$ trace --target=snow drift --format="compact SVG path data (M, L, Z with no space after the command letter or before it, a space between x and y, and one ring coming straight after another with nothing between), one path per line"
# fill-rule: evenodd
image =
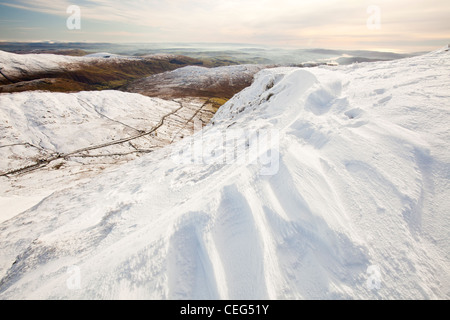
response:
M55 298L96 299L142 298L149 299L444 299L450 298L449 229L448 205L450 169L449 52L441 50L418 58L334 68L281 68L260 71L252 86L237 95L220 109L210 125L192 137L109 172L94 181L56 192L35 206L0 225L0 298L51 299ZM261 161L269 154L279 155L272 161ZM273 139L261 139L268 131Z

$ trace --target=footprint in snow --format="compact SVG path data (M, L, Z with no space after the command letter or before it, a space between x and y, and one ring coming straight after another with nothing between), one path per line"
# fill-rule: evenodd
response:
M345 116L348 117L348 120L354 120L356 121L352 121L348 124L345 126L348 127L357 128L365 125L369 123L369 121L365 120L359 120L365 113L362 109L358 108L354 108L354 109L349 110L344 113Z
M387 96L381 99L375 104L373 105L375 106L379 105L383 105L390 101L392 99L392 95L388 95L390 96Z

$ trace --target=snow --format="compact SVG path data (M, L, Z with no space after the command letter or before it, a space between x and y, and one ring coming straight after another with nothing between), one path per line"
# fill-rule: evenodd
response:
M268 69L259 72L252 86L238 94L220 109L211 124L193 136L74 186L63 187L30 209L0 224L0 299L376 299L448 299L450 295L450 222L448 211L450 160L449 101L450 51L440 50L423 56L390 62L366 63L342 67ZM51 144L63 148L63 142Z
M234 76L241 77L241 73L249 72L252 73L261 69L261 65L232 65L230 66L226 66L211 68L202 67L198 66L188 66L171 71L170 73L175 75L179 74L183 76L181 79L187 78L190 80L194 79L198 77L214 77L214 78Z
M217 82L224 81L228 83L232 86L233 84L248 78L252 79L255 73L256 73L265 67L261 65L239 65L235 66L227 66L212 68L208 68L196 66L189 66L177 69L173 71L162 74L176 82L175 83L171 83L185 88L200 86L208 87Z
M19 76L24 74L45 73L53 71L61 71L81 68L81 64L91 63L104 60L108 55L111 59L122 60L139 59L138 58L115 55L104 53L93 54L82 57L78 57L49 54L17 54L1 51L0 52L0 69L6 76L13 77Z
M188 94L196 94L200 95L203 91L207 96L209 91L225 95L230 92L236 92L236 88L240 87L244 88L250 83L256 73L265 68L263 65L239 65L235 66L227 66L210 68L195 66L187 66L163 73L150 76L136 81L127 86L127 91L141 93L145 95L149 93L160 96L176 96L181 93Z
M27 145L27 149L35 153L41 149L54 153L66 153L97 144L106 143L136 134L140 130L148 130L157 124L162 116L179 108L178 102L147 97L137 94L114 91L63 93L37 92L33 91L14 94L0 94L0 125L2 129L0 139L0 146L7 146L15 144ZM16 146L17 152L11 148L2 148L5 155L0 163L3 170L17 167L16 161L24 147ZM16 158L6 157L6 154L17 154Z
M44 54L23 54L25 55L16 54L0 51L0 69L8 76L12 77L20 75L25 72L30 73L48 72L54 70L60 70L69 64L76 64L87 60L87 58L79 57L73 57L60 55Z
M115 58L125 58L125 56L122 56L109 53L105 52L101 52L99 53L95 53L86 55L85 57L100 58L110 59Z
M54 93L33 91L14 94L0 94L0 173L5 173L33 165L40 159L55 159L37 171L24 175L12 175L0 184L0 221L5 221L32 207L59 188L65 188L93 178L107 168L110 169L137 158L141 155L155 150L193 133L193 122L202 120L206 113L197 111L204 107L204 101L193 99L177 99L170 101L147 97L137 94L114 91L68 93ZM151 133L141 137L146 131Z
M46 194L48 195L37 196L17 197L19 196L0 197L0 223L8 220L12 218L18 214L27 210L31 208L37 204L43 199L51 194Z

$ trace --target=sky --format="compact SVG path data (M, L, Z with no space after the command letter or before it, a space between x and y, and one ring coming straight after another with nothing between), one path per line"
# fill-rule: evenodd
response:
M450 0L309 0L119 0L7 0L0 2L0 41L34 41L101 42L122 43L126 42L143 43L175 42L196 43L232 43L253 44L282 47L344 49L387 50L397 52L413 52L434 50L450 43ZM79 11L69 10L74 4Z

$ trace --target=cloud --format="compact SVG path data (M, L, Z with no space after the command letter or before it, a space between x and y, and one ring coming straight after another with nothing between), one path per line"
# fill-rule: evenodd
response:
M368 17L367 8L373 2L362 0L233 0L226 1L220 0L97 0L61 1L45 0L17 0L0 2L7 6L67 17L66 8L73 3L81 7L82 19L126 25L136 27L155 28L160 32L152 38L157 41L184 41L249 42L301 45L307 42L322 45L334 42L337 38L342 44L351 43L357 45L358 40L367 45L365 38L372 38L375 31L367 29L366 24ZM447 0L399 0L395 1L377 0L377 4L380 8L382 28L375 33L377 39L385 38L390 41L392 35L398 36L400 40L414 34L416 41L426 40L430 36L447 41L450 37L449 33L450 27L450 7Z

